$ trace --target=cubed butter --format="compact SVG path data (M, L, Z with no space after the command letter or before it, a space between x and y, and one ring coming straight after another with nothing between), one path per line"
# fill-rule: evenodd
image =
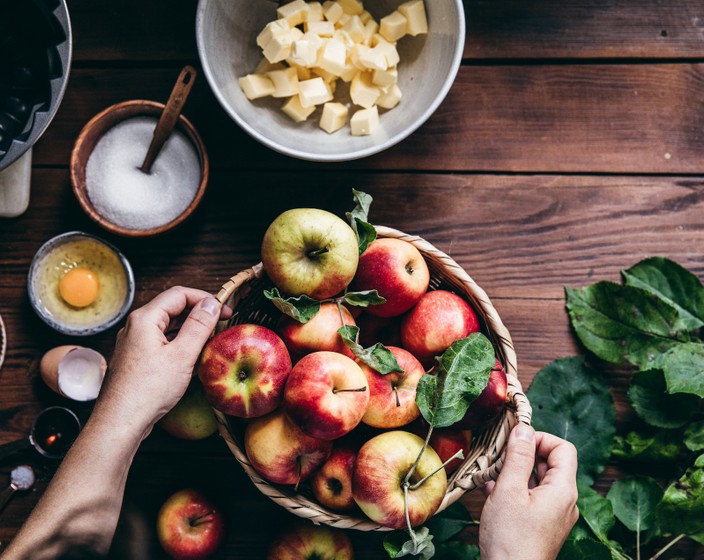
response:
M397 49L395 45L386 41L380 38L376 42L374 48L379 52L383 53L385 59L388 67L396 67L400 61L400 57Z
M348 56L345 67L343 71L340 75L340 77L345 83L349 83L360 71L351 61L351 60Z
M377 106L372 106L371 108L358 110L352 117L350 121L351 134L355 136L371 135L379 125L379 118Z
M408 35L415 36L428 33L428 25L425 7L423 0L410 0L400 5L397 10L407 19L407 25L406 32Z
M396 68L392 68L385 70L374 70L372 77L372 82L373 84L382 88L388 88L393 85L397 83L398 79L398 72Z
M345 124L347 119L348 113L347 107L340 103L334 102L336 103L325 103L323 109L319 125L321 128L330 134L342 128Z
M330 22L335 23L341 18L344 13L343 9L337 2L333 1L328 1L323 4L323 12L326 20Z
M271 71L284 69L286 67L280 63L271 63L264 57L257 66L254 72L256 74L264 74L267 72Z
M317 66L311 69L312 74L321 78L322 78L325 83L328 84L335 82L338 78L338 76L329 72L325 70L319 66Z
M300 39L294 42L293 43L289 60L293 62L294 64L305 67L311 67L317 64L319 51L319 45L314 41L306 37L310 34L306 34Z
M346 32L351 39L353 43L361 43L365 37L364 32L365 28L363 23L359 16L355 15L350 17L341 29Z
M262 31L257 37L256 41L258 46L262 49L266 48L270 41L275 37L289 32L291 28L286 20L276 20L267 24Z
M405 35L408 23L406 17L398 11L395 11L380 20L380 34L388 41L396 41Z
M397 84L396 84L389 88L387 92L383 94L378 98L377 103L378 106L387 109L392 109L397 106L400 101L402 97L402 93L400 89Z
M308 2L309 10L306 15L306 22L315 22L324 21L323 5L319 2Z
M338 3L342 8L345 14L352 15L358 15L362 14L364 10L363 3L359 0L337 0Z
M293 40L291 33L290 32L280 35L274 36L270 42L264 47L263 52L264 55L269 62L274 63L282 61L290 57Z
M291 27L299 25L307 20L307 15L310 8L308 4L303 0L295 0L286 4L285 4L277 9L277 15L279 19L286 20Z
M372 39L379 29L379 24L375 20L371 20L365 24L364 33L364 38L363 42L367 45L371 45Z
M377 100L381 94L381 90L372 83L371 72L360 72L354 78L351 83L350 90L350 96L353 103L365 108L369 108L376 104Z
M332 93L330 89L322 78L319 77L299 82L299 92L300 102L303 107L307 108L325 103L332 99Z
M330 39L323 48L318 63L323 70L338 77L344 72L346 63L346 49L345 44L335 39Z
M307 107L303 107L300 102L300 97L297 95L290 98L282 107L282 111L290 117L295 122L304 122L315 110L315 106Z
M238 82L245 95L248 99L253 100L263 97L269 96L273 94L275 90L274 84L269 78L268 76L259 74L249 74L249 75L239 78Z
M372 15L369 11L365 10L359 15L359 16L362 21L362 23L366 25L368 22L373 20L373 16Z
M362 51L359 55L359 63L364 69L373 70L386 70L389 66L383 49L378 46L373 48Z
M335 30L335 26L332 22L328 21L321 21L317 22L310 22L306 24L306 33L313 33L321 37L332 37Z
M295 68L299 81L303 80L307 80L313 77L311 69L309 68L297 65L298 64L291 63L291 68Z
M295 67L290 67L285 69L272 71L266 74L272 82L275 88L275 92L271 95L276 98L290 97L299 94L299 81L297 72Z

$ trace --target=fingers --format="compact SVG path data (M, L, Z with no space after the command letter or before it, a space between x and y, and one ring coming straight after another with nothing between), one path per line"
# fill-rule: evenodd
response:
M519 422L513 429L509 437L504 465L496 483L496 488L520 491L526 491L532 474L535 461L536 445L535 431L531 426Z
M482 491L485 497L487 497L490 495L494 488L496 483L492 480L491 480L486 483L484 487L482 487Z
M191 311L185 320L178 334L170 344L176 345L182 357L194 365L197 358L221 316L221 304L211 295L200 301Z
M168 328L171 318L176 317L187 308L195 306L200 301L209 296L207 292L196 289L176 286L166 290L155 297L149 302L132 313L133 322L137 321L142 324L151 324L156 325L163 333Z
M576 475L578 462L576 449L573 444L554 435L542 432L536 432L537 449L537 453L540 458L544 458L545 466L541 468L544 474L540 478L542 484L567 484L574 485L576 479Z

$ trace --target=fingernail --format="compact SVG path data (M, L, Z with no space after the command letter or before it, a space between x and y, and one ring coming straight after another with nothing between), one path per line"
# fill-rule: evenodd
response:
M200 306L202 310L213 316L219 316L221 307L220 303L216 299L212 297L208 297L200 302Z
M514 438L532 443L534 439L534 430L531 426L521 422L519 422L513 430L511 434Z

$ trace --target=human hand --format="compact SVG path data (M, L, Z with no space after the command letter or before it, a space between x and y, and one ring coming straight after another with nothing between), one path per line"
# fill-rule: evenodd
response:
M129 315L125 327L118 332L114 353L109 365L109 369L93 414L125 431L131 426L141 439L149 433L154 423L175 406L187 388L192 376L192 372L201 351L218 321L231 316L231 309L221 306L217 300L204 291L181 287L172 287ZM166 335L179 327L178 334L172 340Z
M545 560L556 558L579 514L576 506L577 496L576 478L577 464L577 451L571 443L544 432L536 432L528 425L520 423L510 433L504 466L496 482L487 483L486 490L489 494L481 515L479 542L482 560L502 559Z

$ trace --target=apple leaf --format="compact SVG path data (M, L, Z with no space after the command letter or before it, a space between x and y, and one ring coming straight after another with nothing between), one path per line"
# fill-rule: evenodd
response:
M694 466L688 469L682 477L667 488L662 499L657 508L657 522L662 533L696 535L704 532L704 454L695 461Z
M662 428L677 428L683 426L699 409L700 399L693 395L679 393L672 395L668 394L663 372L659 370L638 371L632 378L628 394L631 403L638 414L647 424Z
M668 430L661 430L652 435L648 435L637 432L629 432L625 437L615 436L612 454L615 458L647 463L660 463L674 461L680 457L682 450L676 432Z
M556 560L612 560L612 555L609 548L602 543L588 537L577 539L568 539L565 543Z
M689 393L704 399L704 344L696 342L678 344L656 358L653 363L653 367L660 369L664 372L668 393Z
M704 287L699 279L692 273L674 261L661 257L653 257L644 260L627 270L621 271L627 285L642 288L655 294L666 301L678 310L688 330L694 330L704 325Z
M375 240L377 236L375 228L368 221L368 215L371 204L373 200L372 196L352 188L353 198L356 204L354 209L346 214L352 228L357 236L359 247L359 254L361 255L371 243Z
M469 525L475 524L470 513L466 507L459 502L456 502L446 509L430 518L425 525L434 536L434 541L439 544L444 543L457 535Z
M611 502L614 514L628 529L637 533L651 529L655 520L655 509L663 496L663 491L659 484L652 478L643 476L631 476L614 481L607 495L607 499Z
M685 326L677 309L654 294L641 288L603 281L580 289L565 288L568 312L575 332L586 348L605 361L621 364L625 362L642 367L652 367L655 359L660 354L688 339Z
M704 450L704 420L702 421L695 422L688 426L684 434L684 443L687 448L692 451L700 451Z
M472 545L461 542L454 541L440 544L436 547L436 553L434 557L435 560L480 560L480 550L476 545Z
M591 484L604 468L610 456L614 442L615 426L615 410L612 397L608 387L602 376L585 365L583 356L555 360L538 372L526 394L532 404L533 412L533 424L536 429L554 434L573 443L577 448L579 457L578 480Z
M426 527L421 527L410 540L407 534L399 532L394 532L386 536L384 540L383 545L390 558L399 558L405 556L417 556L422 560L429 560L435 556L435 548L432 541L433 537Z
M368 348L364 348L358 343L359 327L351 325L345 325L337 331L342 338L346 346L348 346L357 359L379 373L384 375L390 373L403 373L404 371L399 365L394 355L382 343L377 343Z
M266 298L272 301L273 305L283 313L288 316L302 323L306 323L316 315L320 308L320 302L305 295L284 298L276 287L269 290L264 290L263 293Z
M365 290L367 291L353 292L349 292L344 294L341 299L346 303L352 306L361 307L367 307L370 305L377 305L386 303L386 299L379 295L378 290Z
M609 542L608 535L615 523L615 516L611 502L589 486L578 482L578 490L579 494L577 505L580 513L597 538L606 545Z

